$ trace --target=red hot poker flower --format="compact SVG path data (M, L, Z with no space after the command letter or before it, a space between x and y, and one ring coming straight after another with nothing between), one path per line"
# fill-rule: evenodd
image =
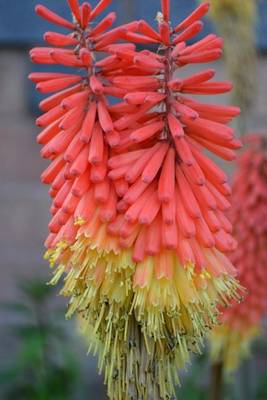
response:
M71 298L67 316L78 311L83 332L99 355L99 369L104 371L109 397L118 400L136 398L166 399L174 395L174 384L178 382L176 370L188 361L190 350L200 352L204 334L216 323L217 304L226 303L236 295L237 283L234 278L235 270L225 254L236 246L231 236L231 225L224 215L229 206L230 189L225 175L204 152L206 148L222 158L231 160L240 143L233 137L233 130L226 125L240 112L236 107L204 104L186 94L218 94L231 90L229 82L210 82L216 71L207 69L181 80L174 72L187 64L214 61L221 55L222 40L211 34L192 45L186 45L202 28L201 18L208 10L207 4L202 5L180 24L173 29L169 21L170 1L162 1L162 13L158 13L159 31L154 30L146 21L133 22L110 30L115 14L111 13L93 26L92 21L110 2L103 0L93 9L87 2L79 6L78 1L69 1L74 21L69 22L41 6L37 6L37 13L52 22L69 29L71 33L66 35L49 32L44 36L50 47L32 49L31 57L34 62L77 68L78 73L37 73L30 76L39 91L52 94L39 105L45 113L36 121L43 129L37 140L43 145L42 156L52 161L42 176L43 183L51 185L49 192L52 199L50 229L46 244L51 265L58 264L52 283L56 283L62 274L66 274L62 294ZM158 45L160 50L156 53L146 50L136 52L135 45L129 42ZM109 105L110 96L122 99L118 104ZM123 37L128 43L118 42Z
M234 234L239 243L239 247L234 251L231 258L238 270L240 282L247 289L248 293L244 301L239 304L233 304L231 308L224 310L221 320L222 326L215 328L211 336L211 352L214 359L223 361L225 371L228 373L237 368L241 360L249 354L249 348L252 341L259 334L264 316L267 310L267 298L266 294L267 286L266 261L267 237L267 209L266 205L267 195L267 144L266 137L259 134L254 134L247 137L248 148L243 152L238 161L238 169L235 175L233 186L233 207L231 211L231 218L234 228Z

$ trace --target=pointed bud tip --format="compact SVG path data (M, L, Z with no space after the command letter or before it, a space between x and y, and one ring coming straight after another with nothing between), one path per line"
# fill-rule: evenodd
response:
M39 4L35 6L35 13L37 14L43 9L43 5Z

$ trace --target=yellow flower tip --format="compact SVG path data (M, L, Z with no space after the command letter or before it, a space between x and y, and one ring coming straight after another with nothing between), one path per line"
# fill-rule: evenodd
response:
M85 224L86 224L86 220L81 217L79 217L75 219L74 225L77 226L81 226Z
M68 249L69 245L68 243L64 241L60 241L59 243L58 241L56 248L54 249L48 249L45 253L43 258L46 260L48 260L51 268L52 268L59 262L59 258L62 253L65 249Z
M62 272L61 264L66 266L64 271L68 274L65 280L67 282L72 279L83 281L84 288L91 287L100 290L100 295L106 294L110 300L113 296L118 297L118 292L124 299L131 293L134 298L134 302L143 313L150 306L159 308L161 312L175 309L180 313L180 304L186 307L191 304L197 304L201 308L209 307L214 308L214 304L219 303L223 298L223 302L234 297L234 293L238 286L234 279L223 275L213 278L210 273L205 270L197 272L192 264L187 264L184 268L180 263L175 252L169 251L163 252L157 257L147 257L142 263L133 263L130 250L117 254L110 250L102 250L93 244L91 239L81 234L74 244L70 248L64 243L60 243L54 250L50 250L45 254L52 264L58 263ZM209 294L204 297L204 290L209 287ZM127 289L127 293L122 293Z
M204 335L216 324L218 314L217 304L229 302L235 295L238 285L236 281L224 274L214 277L207 270L197 271L192 263L182 266L176 253L172 251L164 251L157 257L147 257L143 262L137 263L132 261L131 250L123 251L118 254L111 249L112 245L105 239L105 248L98 247L91 238L83 234L78 237L72 247L62 242L53 250L49 250L45 256L54 264L59 264L51 283L56 284L62 275L66 275L61 294L70 297L67 319L76 313L80 316L83 335L91 342L91 350L99 354L99 369L104 372L110 398L125 400L131 399L126 393L144 394L154 386L158 389L157 398L171 398L174 385L178 382L177 369L184 367L189 361L189 351L201 352ZM140 356L149 368L157 369L154 375L143 371L144 365L140 364ZM138 382L135 370L144 377L144 384L133 386L133 378ZM131 345L137 340L132 338L132 330L138 331L139 348ZM129 373L128 368L130 358L130 365L137 365Z

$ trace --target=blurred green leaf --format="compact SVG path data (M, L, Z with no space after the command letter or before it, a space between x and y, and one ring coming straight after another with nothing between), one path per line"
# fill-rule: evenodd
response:
M182 386L177 392L177 397L186 400L207 400L208 396L208 389L206 384L205 386L205 377L207 362L207 357L205 353L194 359L191 367L187 374L183 378Z
M14 312L20 314L20 313L24 314L28 314L31 315L32 313L32 312L27 305L23 304L24 303L12 302L8 303L2 302L0 305L0 309L7 312Z
M11 321L6 328L9 335L18 341L18 351L13 359L7 360L6 364L0 374L0 385L5 400L72 400L79 376L79 368L74 356L71 352L71 347L67 345L68 335L64 326L64 319L57 316L63 314L62 307L55 307L53 298L54 288L45 285L43 281L33 279L29 281L24 280L18 284L20 294L15 302L6 303L2 305L1 309L6 312L12 313ZM50 302L54 307L49 307Z
M256 399L259 400L266 400L267 398L267 373L263 374L262 373L260 380L257 390Z
M20 282L18 286L26 298L27 297L30 301L34 301L36 303L44 303L51 295L55 290L55 288L51 286L47 285L41 280L34 279L29 281L27 280Z

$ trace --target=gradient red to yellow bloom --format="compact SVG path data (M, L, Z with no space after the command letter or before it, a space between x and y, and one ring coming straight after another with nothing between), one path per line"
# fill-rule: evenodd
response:
M267 135L254 134L247 137L247 148L240 157L238 161L238 167L233 184L233 206L231 212L231 218L234 228L234 234L239 243L238 248L233 252L231 259L237 268L241 284L246 287L248 293L244 301L239 304L234 304L223 313L221 320L222 326L215 328L211 336L211 352L214 359L223 361L226 372L230 372L238 367L241 360L248 355L251 342L260 333L264 316L267 310L267 269L266 264L267 248Z
M233 160L240 145L228 123L239 114L239 108L199 102L193 95L206 96L228 92L232 87L231 83L212 80L216 71L208 68L184 78L179 78L179 70L189 64L201 64L215 61L221 56L223 41L213 33L192 44L188 44L203 28L202 17L208 12L209 3L202 4L177 26L172 26L170 19L170 1L162 0L157 31L142 19L111 29L116 14L110 13L97 23L93 21L112 1L101 0L94 9L86 2L81 5L75 0L68 0L74 21L68 22L41 5L35 9L42 17L69 30L69 34L45 33L45 39L51 47L33 49L30 56L34 62L77 68L77 73L33 73L30 77L36 84L39 91L53 94L41 102L40 107L44 113L36 122L43 128L37 140L43 147L40 155L52 161L42 176L42 181L49 185L52 202L46 255L52 266L57 265L52 283L57 283L61 276L65 276L61 294L70 297L68 316L78 312L83 333L99 356L99 369L104 372L110 398L116 400L140 398L168 399L175 395L174 386L178 381L177 369L189 361L189 351L199 352L205 335L217 321L218 304L226 305L234 298L239 298L234 268L226 255L237 246L231 235L232 227L225 215L230 206L230 190L225 173L206 155L205 149L226 160ZM136 45L153 45L156 50L136 50Z

